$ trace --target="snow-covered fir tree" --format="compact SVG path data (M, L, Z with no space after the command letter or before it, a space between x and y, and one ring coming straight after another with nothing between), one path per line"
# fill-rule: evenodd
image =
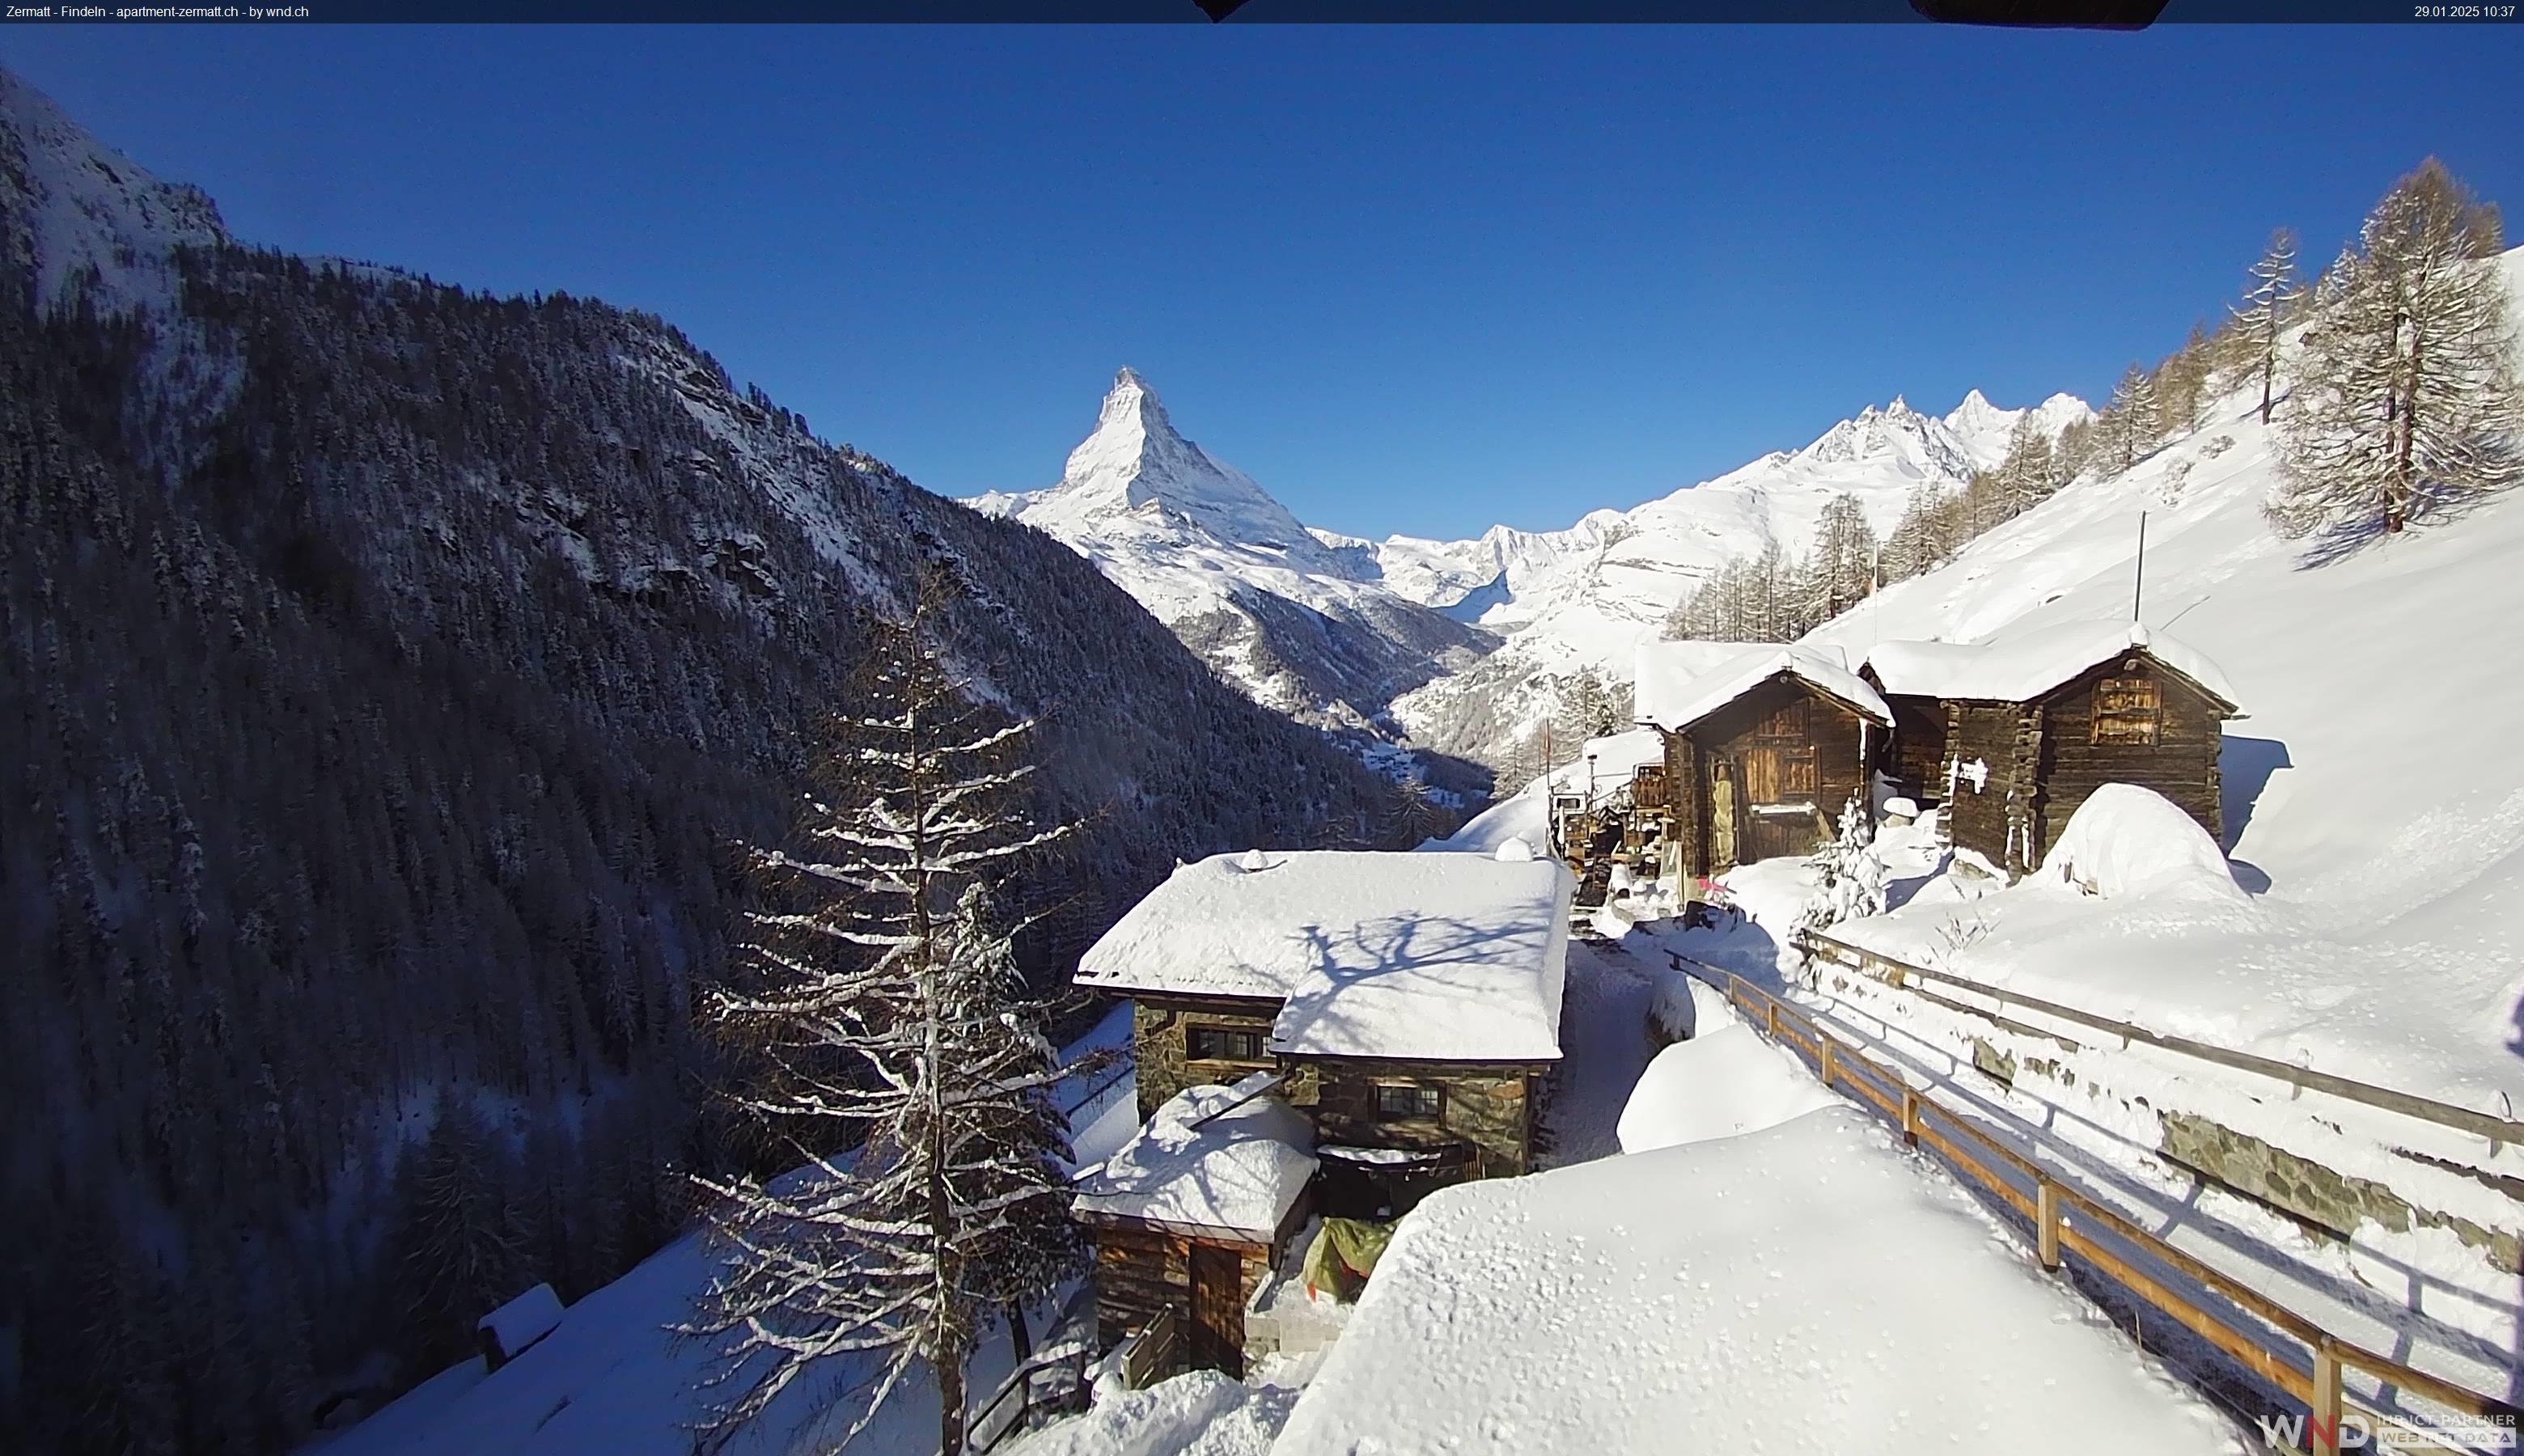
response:
M2243 304L2232 311L2238 334L2250 351L2244 356L2247 369L2260 381L2260 417L2265 425L2271 421L2279 364L2279 338L2304 295L2296 275L2298 241L2292 229L2274 229L2259 259L2251 267Z
M854 700L801 827L800 852L760 851L756 863L770 905L753 913L739 975L704 992L701 1014L753 1069L728 1092L735 1109L789 1138L805 1166L773 1182L706 1180L719 1263L686 1333L709 1340L716 1355L707 1435L722 1439L834 1358L874 1356L869 1377L833 1397L864 1400L842 1438L855 1434L917 1366L932 1373L941 1400L941 1449L961 1450L965 1363L988 1312L1046 1292L1068 1269L1064 1119L1049 1095L1063 1070L1036 1025L985 882L1066 833L1030 824L1017 790L1033 769L1016 757L1030 723L995 721L947 665L938 605L954 589L932 571L904 622L881 630L870 679Z
M1822 931L1847 920L1885 913L1889 872L1875 844L1873 820L1858 798L1851 798L1840 812L1836 839L1819 849L1810 860L1820 874L1817 886L1800 912L1797 931Z
M2282 477L2269 510L2282 529L2356 539L2370 532L2396 533L2431 507L2524 480L2506 298L2495 266L2502 244L2500 217L2431 158L2393 187L2364 221L2358 242L2327 270L2291 369L2289 398L2277 413Z

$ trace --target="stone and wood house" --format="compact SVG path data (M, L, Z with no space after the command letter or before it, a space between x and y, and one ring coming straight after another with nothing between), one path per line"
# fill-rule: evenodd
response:
M1835 835L1839 811L1851 799L1869 804L1869 763L1892 726L1891 709L1875 689L1852 672L1832 648L1661 641L1641 647L1637 660L1636 716L1664 734L1661 876L1687 886L1753 860L1809 853Z
M1222 1087L1237 1088L1238 1119L1253 1105L1286 1110L1304 1134L1310 1170L1301 1194L1229 1223L1193 1228L1096 1200L1109 1172L1091 1173L1082 1184L1081 1216L1097 1243L1099 1324L1112 1340L1171 1308L1196 1361L1226 1369L1255 1279L1287 1253L1286 1242L1310 1215L1382 1221L1399 1216L1433 1189L1468 1179L1522 1174L1532 1166L1539 1087L1560 1056L1559 1026L1573 879L1560 865L1514 841L1501 854L1305 851L1218 855L1179 867L1083 955L1075 984L1131 998L1141 1132L1118 1161L1139 1157Z
M2084 622L2029 633L1992 644L1888 642L1871 649L1860 672L1892 705L1895 731L1872 760L1896 791L1924 804L1942 803L1941 830L1948 843L2013 879L2038 865L2076 807L2105 783L2129 783L2155 792L2182 808L2217 843L2224 844L2219 760L2223 720L2240 715L2235 694L2213 661L2175 640L2135 623Z

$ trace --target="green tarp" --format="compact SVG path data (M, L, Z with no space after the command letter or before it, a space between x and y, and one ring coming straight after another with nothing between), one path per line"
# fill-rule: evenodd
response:
M1354 1300L1392 1238L1392 1224L1341 1218L1324 1218L1304 1258L1303 1273L1308 1289L1329 1291L1343 1302Z

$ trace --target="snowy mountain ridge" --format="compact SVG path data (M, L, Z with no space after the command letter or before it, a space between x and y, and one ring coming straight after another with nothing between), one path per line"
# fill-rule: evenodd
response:
M1798 451L1774 451L1733 471L1628 510L1595 509L1563 530L1531 531L1498 524L1466 541L1392 535L1380 542L1306 525L1259 484L1179 433L1147 380L1126 365L1116 375L1092 433L1069 453L1058 484L1036 491L985 493L966 504L1043 529L1087 557L1256 700L1320 725L1400 731L1425 746L1475 755L1495 752L1547 711L1554 678L1583 666L1626 679L1632 645L1720 564L1774 547L1793 555L1808 550L1825 504L1842 492L1857 495L1878 534L1889 530L1914 490L1925 482L1951 488L2003 458L2013 431L2028 415L2052 436L2092 411L2063 393L2027 409L2000 409L1974 389L1944 417L1919 413L1899 397L1835 423Z
M1395 536L1378 547L1388 586L1480 609L1464 614L1506 638L1501 650L1469 671L1434 682L1395 704L1395 716L1421 739L1449 752L1492 756L1529 734L1553 707L1555 677L1583 668L1626 682L1635 643L1658 630L1675 606L1726 561L1775 548L1792 557L1810 550L1823 510L1836 495L1854 495L1879 537L1889 532L1913 493L1923 484L1949 490L2004 458L2012 432L2028 416L2051 437L2093 412L2075 397L2059 393L2029 409L1999 409L1975 389L1944 417L1921 414L1900 398L1838 422L1798 451L1775 451L1725 474L1624 511L1598 510L1561 532L1526 533L1498 526L1470 542L1430 542Z
M121 153L99 143L47 97L0 68L0 116L10 120L0 151L0 193L24 212L26 232L12 237L44 241L6 262L31 279L38 307L59 303L83 274L101 308L114 312L144 304L163 315L173 292L172 255L178 247L218 243L229 237L214 201L197 187L162 181Z

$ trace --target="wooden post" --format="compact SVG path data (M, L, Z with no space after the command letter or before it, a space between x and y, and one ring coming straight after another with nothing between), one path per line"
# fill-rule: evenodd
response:
M1828 1033L1819 1033L1820 1055L1820 1081L1827 1091L1832 1087L1836 1068L1835 1048L1837 1043Z
M1906 1085L1903 1090L1901 1124L1902 1137L1906 1144L1916 1147L1918 1141L1920 1122L1919 1115L1920 1099L1916 1089Z
M2047 1176L2037 1175L2037 1195L2038 1254L2043 1269L2057 1271L2061 1262L2060 1242L2061 1219L2057 1184Z
M2312 1456L2338 1456L2341 1449L2342 1367L2330 1338L2326 1335L2314 1348L2311 1375L2311 1397L2307 1429Z
M1772 998L1765 997L1765 1010L1766 1030L1769 1037L1775 1041L1779 1035L1777 1002Z

